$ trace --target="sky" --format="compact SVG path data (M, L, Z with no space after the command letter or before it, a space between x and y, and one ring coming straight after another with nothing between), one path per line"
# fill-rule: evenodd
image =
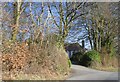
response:
M73 37L72 38L69 38L67 37L66 41L72 43L74 42L75 43L75 42L78 42L81 45L81 42L83 39L80 39L79 41L76 40L80 37L80 35L82 35L82 32L80 32L74 35L76 38ZM46 11L46 14L47 16L45 16L45 20L47 20L47 25L49 25L49 27L54 27L54 25L48 23L52 21L51 19L52 17L50 17L51 16L50 13L48 11ZM29 31L28 33L25 33L25 35L24 38L26 38L23 40L28 39L30 35ZM35 14L35 12L37 12L40 11L42 9L38 8L35 10L32 11L33 14ZM85 48L90 49L90 46L89 43L85 43ZM54 11L53 15L55 16L59 15L57 14L55 9L52 9L52 11ZM27 7L26 12L29 12L29 9ZM55 28L52 29L50 30L52 32L53 31L53 33ZM73 31L74 34L76 31L74 31L71 29L71 31ZM49 17L48 20L46 19L46 17ZM48 10L46 6L45 10ZM33 6L33 9L34 9L34 6ZM40 12L38 14L39 15ZM35 3L34 3L35 6ZM37 4L37 3L36 4ZM48 13L49 13L49 14ZM49 16L48 15L49 15Z

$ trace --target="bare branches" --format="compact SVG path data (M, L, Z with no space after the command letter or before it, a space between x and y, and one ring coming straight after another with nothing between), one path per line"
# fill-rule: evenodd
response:
M52 13L50 6L50 4L48 4L48 8L50 12L53 19L56 26L59 27L59 26L56 21L55 18Z
M66 17L69 17L72 13L76 13L74 12L82 7L81 5L84 3L80 3L77 7L74 8L76 9L73 9L68 13Z

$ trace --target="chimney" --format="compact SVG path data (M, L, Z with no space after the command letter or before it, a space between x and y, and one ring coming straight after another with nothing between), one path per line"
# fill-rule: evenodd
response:
M82 48L86 47L85 46L84 40L82 40Z

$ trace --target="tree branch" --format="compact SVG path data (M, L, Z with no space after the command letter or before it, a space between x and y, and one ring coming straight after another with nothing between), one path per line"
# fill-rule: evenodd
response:
M54 17L50 8L50 5L48 3L48 8L52 17L55 24L59 29L59 26L56 21Z

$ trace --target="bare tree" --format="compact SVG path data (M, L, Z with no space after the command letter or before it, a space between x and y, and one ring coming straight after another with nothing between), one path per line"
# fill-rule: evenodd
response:
M110 3L94 3L94 6L91 7L90 14L85 17L86 18L82 20L86 20L86 22L87 26L85 26L86 32L87 30L87 37L91 45L91 48L97 50L97 51L101 51L101 48L106 46L108 50L114 43L114 41L116 37L117 27L117 21L119 21L115 18L117 18L117 14L114 13L114 14L111 13L115 10L116 12L115 8L118 6L115 7L115 4L114 6Z
M59 2L61 3L57 3L51 4L53 5L48 4L48 7L53 19L54 19L54 23L57 27L59 29L59 33L61 37L61 42L64 42L65 39L68 34L70 29L73 25L72 25L75 20L78 20L76 19L84 15L85 13L86 15L86 12L82 12L84 6L86 6L84 2L78 3L73 2L71 3L65 2L67 3L63 3ZM53 6L56 10L56 14L57 12L58 14L57 18L55 17L53 13L55 12L51 10L53 9L52 8Z
M22 0L18 0L15 2L13 2L12 6L13 4L13 24L9 26L13 27L12 28L12 40L15 41L16 41L17 36L19 28L20 24L19 26L20 18L21 14L23 13L26 7L26 5L23 6L24 2Z

